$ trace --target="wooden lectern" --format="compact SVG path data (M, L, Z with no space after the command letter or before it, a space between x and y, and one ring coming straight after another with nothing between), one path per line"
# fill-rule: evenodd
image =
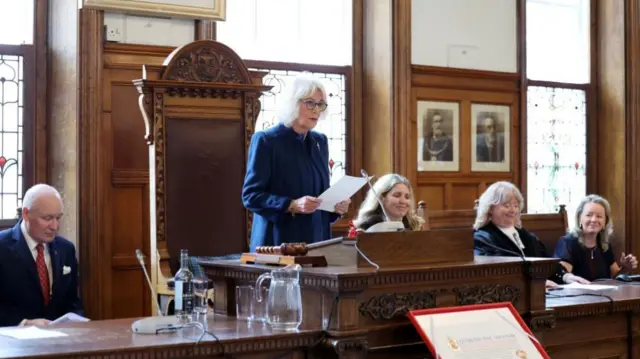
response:
M326 354L321 358L366 358L368 351L373 357L386 358L406 357L397 353L402 348L414 348L420 356L425 345L406 317L407 311L440 307L501 302L511 302L533 327L549 322L550 315L545 305L545 280L554 273L558 259L530 258L525 262L519 257L473 257L473 232L469 229L407 232L363 233L354 239L338 239L310 248L309 255L325 255L329 265L325 267L304 267L301 274L303 314L303 325L307 328L325 328L326 342L335 352ZM220 314L235 315L235 285L253 284L261 273L272 270L271 266L222 261L201 261L207 275L214 281L215 311ZM362 262L362 254L366 255L374 264Z
M250 218L241 201L241 190L245 172L247 149L260 108L259 96L272 87L262 85L263 73L249 72L244 63L234 51L222 43L207 40L193 42L177 49L167 57L162 66L143 66L143 79L133 81L139 92L139 105L143 116L150 159L150 247L153 283L157 286L158 268L152 268L158 262L165 277L171 277L167 259L171 258L171 266L175 272L182 249L188 249L190 256L215 256L241 252L247 249ZM155 259L156 253L161 257L159 261Z

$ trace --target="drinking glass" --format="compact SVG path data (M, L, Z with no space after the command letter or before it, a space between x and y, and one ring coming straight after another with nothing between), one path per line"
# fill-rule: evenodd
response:
M254 286L248 285L243 286L236 286L236 316L238 320L244 320L249 321L253 320L254 316L254 305L255 299L254 290Z

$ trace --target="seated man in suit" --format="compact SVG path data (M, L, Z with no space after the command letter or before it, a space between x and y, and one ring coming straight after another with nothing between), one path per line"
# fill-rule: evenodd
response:
M61 196L57 190L45 184L38 184L29 189L23 197L22 219L14 227L0 232L0 326L35 325L45 325L70 311L83 316L82 305L78 295L78 277L76 255L74 245L66 239L56 235L63 212Z

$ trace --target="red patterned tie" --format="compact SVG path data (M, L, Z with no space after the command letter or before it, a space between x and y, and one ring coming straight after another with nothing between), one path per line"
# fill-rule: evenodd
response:
M41 243L36 246L37 251L37 255L36 262L41 288L43 295L45 307L49 302L50 284L49 280L49 276L45 262L44 255L44 247Z

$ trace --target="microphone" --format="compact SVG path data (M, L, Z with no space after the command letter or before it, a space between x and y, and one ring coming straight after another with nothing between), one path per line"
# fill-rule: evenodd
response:
M376 192L372 184L371 185L370 177L367 172L363 169L361 169L361 175L366 179L369 186L372 192L375 196L379 204L385 218L385 221L389 221L389 217L384 207L379 195Z
M145 318L134 321L131 326L132 332L142 334L155 334L172 333L181 327L178 318L175 316L164 316L161 310L160 304L158 301L158 297L154 289L144 263L144 255L140 249L136 249L136 256L142 268L149 286L152 296L153 296L157 306L157 312L158 316Z
M507 253L522 259L526 276L531 278L531 262L527 260L522 250L519 252L512 251L495 245L484 240L474 238L474 240L487 246L502 252Z
M150 289L151 293L154 298L156 302L157 308L157 315L160 316L164 316L161 310L161 308L160 304L158 300L158 297L155 291L145 266L144 259L144 255L140 249L136 249L136 256L142 268Z

